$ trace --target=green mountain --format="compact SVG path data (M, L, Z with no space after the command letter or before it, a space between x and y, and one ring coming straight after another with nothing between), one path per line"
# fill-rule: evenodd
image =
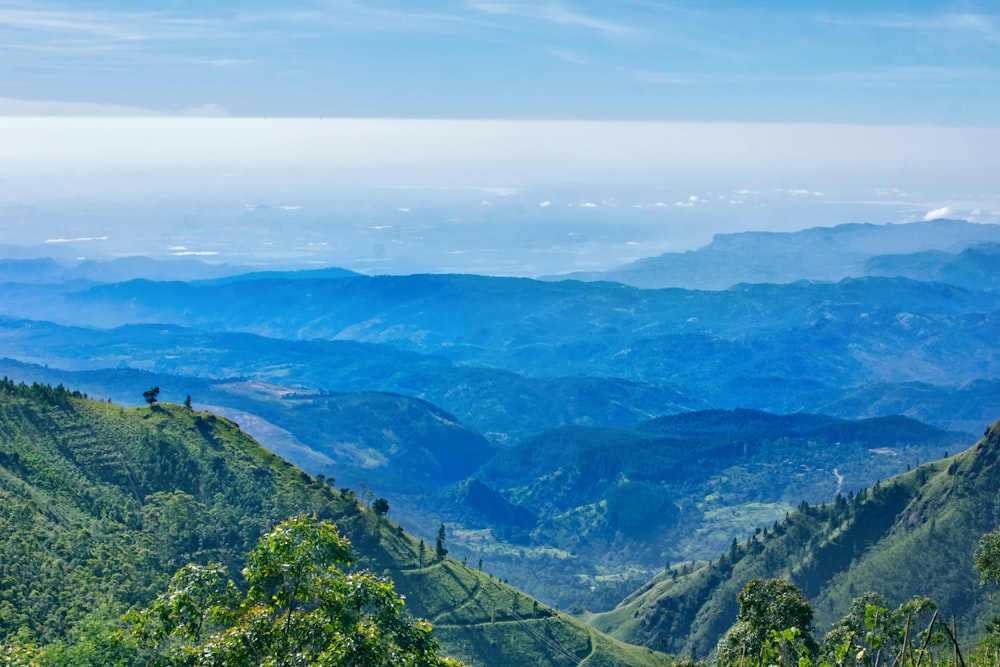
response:
M617 642L571 618L534 601L489 575L488 562L481 570L448 558L434 559L433 552L370 509L348 490L337 491L264 449L228 420L168 403L130 409L86 399L61 387L17 385L4 377L0 389L0 641L43 644L73 642L96 624L107 624L132 605L147 604L182 563L219 561L237 573L247 552L273 525L293 514L310 513L336 522L353 544L360 566L392 577L413 613L432 621L445 652L475 665L664 664L665 656Z
M610 612L591 617L594 626L628 641L704 658L736 618L736 595L751 578L784 577L801 588L814 605L819 630L847 613L852 599L866 591L882 592L895 606L918 594L936 599L943 618L955 616L965 637L976 637L997 607L988 589L981 588L971 557L980 536L1000 523L1000 422L996 422L975 446L960 454L918 468L856 494L838 495L834 502L818 506L803 504L786 518L738 545L735 539L728 552L712 562L687 562L660 574Z
M476 530L468 538L481 549L495 548L504 574L529 593L566 607L609 608L626 594L624 578L636 585L670 563L710 558L726 550L735 536L740 538L785 516L803 501L819 503L872 484L965 447L973 435L946 431L900 416L851 421L820 415L777 415L751 410L710 410L671 415L644 422L629 430L568 427L541 434L500 451L476 473L476 484L463 486L461 494L443 497L439 510L452 522ZM563 550L562 558L551 559L552 544ZM530 576L518 574L530 562Z

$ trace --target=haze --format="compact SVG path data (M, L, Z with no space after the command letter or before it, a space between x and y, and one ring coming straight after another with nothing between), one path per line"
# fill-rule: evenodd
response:
M751 9L737 3L441 2L403 10L390 3L290 2L279 13L261 3L146 3L141 12L122 2L45 3L20 0L0 6L0 238L7 255L99 258L136 254L285 267L338 265L366 272L467 271L515 276L610 268L639 257L702 246L716 233L744 230L790 230L855 221L898 222L937 217L1000 222L1000 132L996 124L1000 24L990 4L886 3L881 7L763 2Z

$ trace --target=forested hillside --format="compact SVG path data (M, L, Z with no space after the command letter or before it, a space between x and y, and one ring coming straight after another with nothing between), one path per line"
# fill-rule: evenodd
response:
M622 589L661 570L665 564L712 558L728 549L731 541L782 518L802 502L821 503L861 489L923 463L964 449L975 436L941 430L901 416L852 421L812 414L779 415L749 410L709 410L677 414L646 421L629 430L568 427L540 434L500 451L476 473L475 493L468 492L439 505L451 521L478 530L467 539L480 549L493 548L506 576L516 581L528 562L532 573L521 585L530 593L565 606L581 605L591 610L607 609L628 592ZM554 560L547 547L557 543L565 553ZM488 540L482 532L505 540Z
M853 599L869 590L881 593L895 606L915 596L928 596L937 602L942 618L956 617L967 638L980 636L996 607L989 590L981 587L972 563L979 537L1000 525L1000 421L988 429L985 437L969 450L941 461L930 463L856 494L837 495L834 501L818 505L802 504L797 511L742 543L734 541L727 553L708 563L682 563L665 572L624 601L616 610L593 617L593 625L624 639L689 655L706 656L736 619L736 595L750 579L781 577L797 585L814 604L818 627L822 632L849 610Z
M474 664L536 664L575 665L589 658L588 664L662 664L663 657L617 643L490 577L487 563L475 567L442 556L446 541L440 553L404 533L346 489L337 491L260 447L230 421L178 405L154 403L147 407L127 409L89 399L60 387L17 384L5 378L0 384L0 531L0 643L49 646L54 655L72 656L66 664L81 664L85 653L100 664L100 636L120 626L119 615L132 605L145 605L166 588L169 576L185 563L221 562L232 573L239 572L248 553L262 535L288 516L307 514L334 521L353 544L357 565L394 578L412 613L432 621L445 651Z

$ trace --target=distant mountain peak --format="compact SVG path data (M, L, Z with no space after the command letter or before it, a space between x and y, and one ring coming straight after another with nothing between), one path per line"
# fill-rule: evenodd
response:
M718 290L740 283L790 283L799 280L838 281L844 278L871 275L867 267L872 258L884 255L907 255L934 250L955 253L983 244L1000 242L1000 225L973 223L958 220L938 219L907 223L847 223L831 227L812 227L793 232L753 231L716 234L708 245L693 251L665 253L654 257L644 258L609 271L571 274L549 278L591 281L612 281L642 288L675 287Z

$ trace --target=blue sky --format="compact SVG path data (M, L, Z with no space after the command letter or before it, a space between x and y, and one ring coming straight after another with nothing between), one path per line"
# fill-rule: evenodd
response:
M111 112L269 116L808 122L995 126L1000 116L1000 15L995 2L731 2L489 0L228 2L77 0L72 1L0 1L0 96L7 113Z
M460 271L528 275L614 267L631 259L701 246L716 233L748 229L785 231L844 222L902 222L945 216L998 224L1000 215L1000 9L995 1L922 2L697 2L545 0L329 0L243 1L0 0L0 244L71 257L193 255L227 261L344 266L367 271Z

